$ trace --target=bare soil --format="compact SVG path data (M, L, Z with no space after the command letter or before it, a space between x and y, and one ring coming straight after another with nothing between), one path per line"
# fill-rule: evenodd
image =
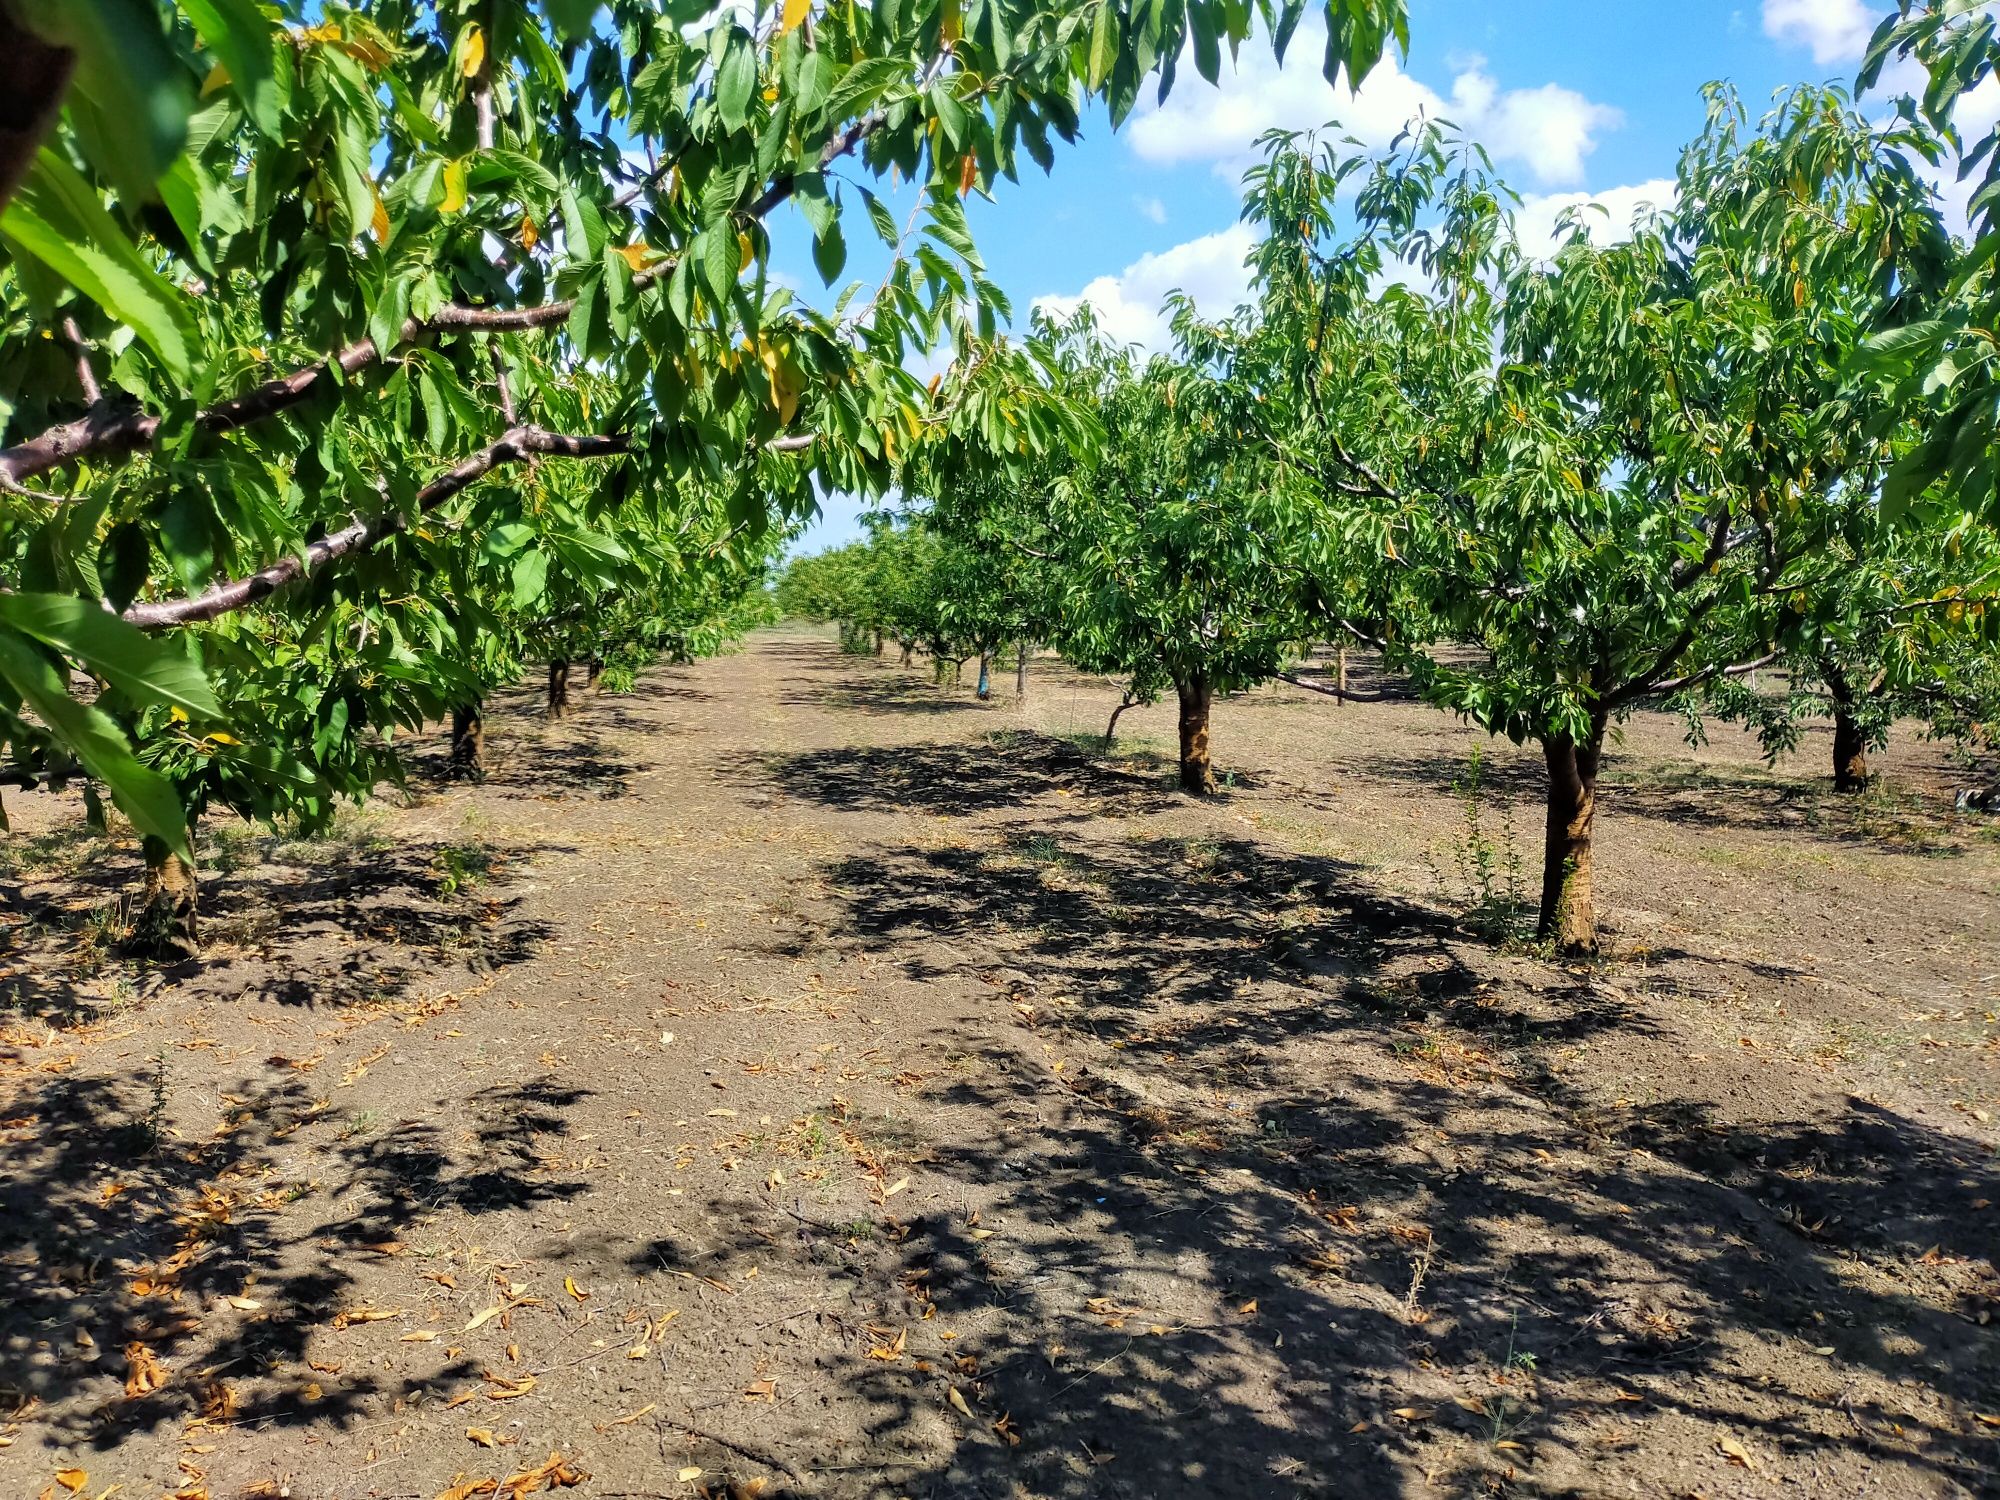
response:
M440 735L409 805L383 805L310 845L227 828L209 838L203 959L170 971L133 965L108 945L138 861L128 841L90 837L51 799L12 800L0 1001L0 1496L379 1497L782 1495L839 1497L1960 1496L2000 1494L2000 847L1989 822L1949 812L1955 769L1935 747L1899 743L1877 792L1841 799L1826 789L1823 741L1772 770L1734 733L1693 754L1671 721L1637 719L1609 756L1598 875L1615 956L1592 968L1552 965L1504 936L1509 848L1534 867L1540 767L1416 703L1340 707L1280 686L1217 706L1218 799L1201 804L1170 790L1171 705L1127 714L1116 755L1094 751L1117 690L1038 661L1024 708L782 631L542 726L525 691L489 718L490 780L449 787ZM1476 806L1453 791L1476 744L1486 759Z

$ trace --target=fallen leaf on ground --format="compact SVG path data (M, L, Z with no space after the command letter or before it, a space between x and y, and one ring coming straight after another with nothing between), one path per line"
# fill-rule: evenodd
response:
M88 1481L88 1472L80 1468L68 1468L57 1471L54 1477L57 1483L72 1494L81 1490Z
M400 1337L400 1341L407 1342L426 1342L433 1341L439 1336L435 1331L427 1330L418 1330L406 1333Z
M887 1345L871 1348L868 1358L892 1362L900 1359L906 1348L907 1336L907 1329L899 1330L894 1340Z
M125 1383L126 1396L134 1398L156 1391L167 1383L167 1374L150 1349L140 1341L129 1342L125 1351L128 1363L128 1372Z
M520 1471L499 1481L498 1492L514 1500L539 1492L577 1486L590 1476L567 1461L560 1452L555 1452L541 1465L531 1470Z
M391 1320L403 1316L403 1309L380 1309L364 1306L342 1311L335 1315L331 1325L337 1329L343 1329L352 1325Z
M762 1400L775 1404L775 1384L773 1380L765 1379L751 1383L744 1388L744 1398L751 1401Z
M705 1471L699 1466L685 1466L678 1471L677 1478L683 1482L687 1482L700 1478Z
M1409 1422L1425 1421L1430 1419L1434 1414L1433 1408L1407 1406L1394 1409L1392 1415Z
M949 1399L952 1406L969 1420L973 1415L972 1411L961 1391L954 1387L949 1389Z
M240 1311L254 1311L261 1310L263 1304L259 1301L246 1295L228 1296L224 1298L228 1305Z
M571 1297L580 1302L588 1299L591 1294L579 1288L573 1278L565 1276L563 1284L565 1290Z
M625 1416L604 1424L596 1425L594 1430L601 1434L616 1428L632 1424L642 1419L657 1409L657 1403L649 1403L641 1408Z
M489 1478L467 1480L461 1475L455 1475L452 1483L436 1496L434 1500L471 1500L477 1496L496 1494L499 1481Z
M536 1386L536 1377L529 1373L512 1379L495 1375L489 1372L484 1377L495 1387L485 1393L488 1399L496 1401L512 1399L525 1395Z
M1718 1440L1717 1447L1731 1462L1746 1469L1754 1469L1756 1465L1748 1450L1733 1436L1726 1435Z
M473 1426L469 1426L464 1434L468 1440L485 1448L492 1449L515 1440L498 1437L491 1429Z

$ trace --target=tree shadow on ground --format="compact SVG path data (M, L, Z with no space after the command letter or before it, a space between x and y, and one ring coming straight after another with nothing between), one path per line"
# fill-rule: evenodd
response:
M351 1299L362 1266L403 1252L403 1238L419 1222L447 1210L476 1215L577 1196L586 1184L552 1174L536 1152L537 1139L567 1133L564 1111L586 1092L545 1079L484 1089L447 1123L408 1119L382 1129L340 1116L309 1082L308 1062L276 1058L225 1094L231 1108L214 1136L186 1141L175 1129L171 1076L140 1068L115 1076L40 1078L10 1101L9 1171L0 1183L0 1406L32 1416L46 1445L112 1450L136 1432L170 1424L350 1424L479 1373L467 1359L450 1359L426 1379L385 1381L358 1358L327 1364L327 1339L372 1317ZM320 1366L304 1362L315 1338Z
M1589 1041L1594 1062L1627 1037L1672 1038L1670 1019L1575 975L1466 944L1440 914L1372 893L1352 866L1227 839L1126 838L1072 825L1045 802L1043 824L992 829L987 847L886 847L826 869L848 945L920 982L989 986L993 1030L924 1039L954 1064L913 1117L957 1120L919 1154L937 1209L902 1219L884 1205L897 1255L880 1295L918 1286L940 1320L986 1328L929 1371L856 1353L843 1367L843 1398L863 1403L882 1472L833 1492L1084 1497L1157 1495L1611 1493L1680 1471L1693 1487L1726 1494L1736 1474L1722 1437L1821 1495L1975 1493L1992 1487L1991 1445L1974 1419L2000 1393L2000 1343L1983 1324L1996 1289L1979 1204L2000 1200L2000 1170L1965 1142L1890 1109L1849 1101L1812 1120L1723 1121L1708 1101L1593 1109L1567 1083L1573 1049ZM927 807L966 778L958 747L930 747L853 787L814 765L798 780L831 802ZM941 1416L961 1432L947 1459L901 1459ZM1058 774L1012 766L997 774L1019 797L1054 792ZM818 1451L803 1430L785 1451Z
M1693 829L1718 829L1831 840L1892 854L1957 855L1963 830L1972 826L1946 803L1885 785L1860 794L1835 794L1829 782L1728 765L1622 762L1614 755L1608 758L1598 800L1599 830L1631 817ZM1354 757L1347 764L1354 776L1388 784L1414 787L1436 796L1462 794L1469 767L1465 758L1442 753ZM1504 805L1539 806L1546 792L1545 772L1530 756L1483 759L1480 775L1481 792Z
M834 749L747 759L725 769L730 774L761 781L784 794L850 812L909 810L962 815L1004 809L1043 795L1092 799L1075 807L1074 816L1127 815L1172 806L1174 794L1153 777L1133 774L1102 764L1069 742L1031 732L1005 730L971 743Z
M124 956L118 946L142 872L138 851L126 841L102 840L81 864L52 865L4 891L0 909L10 918L0 984L0 1014L34 1015L58 1026L91 1022L138 994L169 984L214 1000L267 999L300 1006L337 1007L393 1001L423 975L453 961L483 972L524 961L549 937L548 924L523 915L520 899L504 892L510 866L558 846L498 848L480 843L387 843L363 831L314 840L289 839L237 824L227 840L204 840L200 888L201 952L166 967Z

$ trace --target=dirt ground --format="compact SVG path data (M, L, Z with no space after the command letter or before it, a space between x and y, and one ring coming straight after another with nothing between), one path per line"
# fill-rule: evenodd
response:
M1855 800L1824 791L1822 740L1771 772L1733 731L1694 757L1669 720L1635 720L1608 761L1598 878L1615 957L1597 968L1559 967L1504 939L1510 849L1534 877L1539 763L1414 703L1344 707L1280 686L1219 705L1214 742L1225 795L1200 805L1169 790L1170 708L1127 714L1115 757L1089 750L1117 691L1038 661L1026 708L971 695L790 629L541 726L525 692L493 713L486 784L447 788L434 746L406 804L381 804L315 844L224 828L208 837L205 958L172 971L135 967L108 946L134 851L83 833L52 799L10 798L0 998L0 1497L518 1497L570 1486L578 1497L1785 1496L2000 1496L2000 843L1993 822L1949 813L1954 770L1935 747L1899 744L1884 788ZM1478 798L1455 793L1475 744L1485 759Z

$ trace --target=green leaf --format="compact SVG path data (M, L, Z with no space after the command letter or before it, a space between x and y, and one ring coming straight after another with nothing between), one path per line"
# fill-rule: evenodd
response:
M168 781L139 763L120 727L102 710L72 698L54 665L22 635L10 628L0 628L0 678L15 690L54 735L107 790L140 832L159 838L184 859L193 862L185 811Z
M91 115L91 163L117 185L121 195L134 205L151 199L153 185L183 148L193 100L192 81L162 26L163 7L146 0L9 0L10 6L35 34L74 49L79 56L71 112L86 104Z
M747 119L749 104L757 84L757 60L749 39L738 31L733 31L716 74L715 97L718 110L724 123L731 131L740 130Z
M117 321L128 325L153 351L172 378L183 383L191 379L191 358L198 334L185 297L147 262L104 208L95 191L71 165L52 149L45 148L0 219L0 235L100 306Z
M84 667L137 702L173 706L202 719L220 719L223 712L199 666L170 643L150 637L94 603L73 596L32 593L0 594L0 621L76 659Z
M290 71L280 74L274 62L275 33L256 0L179 0L180 7L192 22L205 47L220 61L251 120L269 140L282 139L283 113L289 91Z

